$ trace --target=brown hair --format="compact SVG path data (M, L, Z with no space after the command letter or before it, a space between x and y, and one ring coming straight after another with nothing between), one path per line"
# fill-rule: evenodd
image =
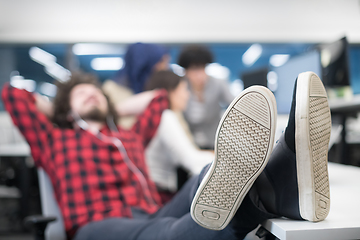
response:
M176 89L176 88L183 79L179 76L170 70L165 70L163 71L159 71L152 74L146 85L146 90L148 90L159 89L159 88L167 90L169 92Z
M214 58L212 52L206 46L202 45L195 44L193 45L186 45L181 51L178 58L178 64L182 67L186 69L196 66L206 66L206 64L212 63Z
M53 104L54 108L54 112L52 120L58 127L63 128L73 128L72 121L69 121L68 116L71 109L70 106L70 92L76 85L81 84L92 84L99 88L103 93L106 98L108 103L109 113L113 118L115 125L118 120L118 116L113 105L106 94L102 91L100 82L96 76L92 74L80 72L72 72L71 77L69 80L63 83L58 82L56 83L57 87L57 93L54 99Z

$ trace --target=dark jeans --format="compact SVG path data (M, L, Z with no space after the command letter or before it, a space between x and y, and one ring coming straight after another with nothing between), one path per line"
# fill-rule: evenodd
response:
M96 240L100 239L105 240L166 240L185 240L197 240L204 239L208 240L213 239L219 240L224 239L228 240L237 239L242 239L262 221L272 216L258 209L252 202L248 196L244 200L232 221L226 228L221 231L210 230L202 227L193 221L190 215L190 205L205 171L199 176L191 178L175 196L171 201L154 214L150 215L137 210L133 211L134 219L124 218L110 218L100 221L90 223L79 229L75 236L75 240Z

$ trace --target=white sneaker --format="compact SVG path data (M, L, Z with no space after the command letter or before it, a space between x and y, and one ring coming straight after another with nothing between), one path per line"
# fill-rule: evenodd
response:
M325 89L319 77L314 72L307 72L299 74L297 82L296 99L295 122L295 142L296 156L300 214L302 218L311 221L319 221L325 219L329 212L330 206L330 197L328 171L328 148L330 139L331 125L331 116Z
M202 226L209 229L218 230L224 229L232 219L244 198L256 179L265 167L273 148L274 138L276 127L276 118L277 114L275 98L271 91L264 87L258 86L254 86L248 88L235 98L226 111L219 124L216 135L215 142L215 159L200 185L192 202L191 208L190 212L193 220Z

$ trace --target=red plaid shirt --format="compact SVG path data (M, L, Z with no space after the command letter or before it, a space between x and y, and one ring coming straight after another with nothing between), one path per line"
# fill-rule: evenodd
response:
M154 135L160 122L162 111L168 107L167 93L163 91L156 97L152 101L147 108L139 117L130 132L120 128L118 133L111 133L108 127L104 127L101 131L104 135L119 138L123 143L129 157L145 177L150 192L144 192L139 180L135 174L129 169L117 148L114 144L102 141L92 134L84 130L62 129L54 127L47 117L37 110L35 103L35 99L32 94L26 91L10 87L9 84L4 84L2 95L6 110L10 113L14 123L24 136L30 146L32 155L36 165L42 167L48 174L54 187L55 195L62 213L66 230L69 236L73 236L78 228L92 221L96 221L111 217L132 217L131 207L141 208L148 213L153 213L157 211L160 205L160 199L154 183L150 179L144 157L144 149ZM149 200L148 195L155 201L155 205Z

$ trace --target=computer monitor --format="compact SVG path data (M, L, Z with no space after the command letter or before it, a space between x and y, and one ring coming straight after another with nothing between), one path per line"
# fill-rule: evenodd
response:
M244 86L244 90L245 89L248 87L255 85L267 86L267 80L268 68L263 68L259 69L251 71L243 72L240 77L243 82Z
M337 41L331 43L327 43L319 44L317 48L320 52L321 59L322 73L321 78L325 86L326 87L333 88L350 85L349 56L349 43L345 37Z
M320 61L320 52L317 50L313 50L303 54L290 58L285 64L279 67L273 67L271 70L275 72L277 76L277 88L274 92L275 97L277 102L277 106L278 114L289 114L291 106L292 97L294 84L297 77L301 72L311 71L315 73L320 77L322 72Z

